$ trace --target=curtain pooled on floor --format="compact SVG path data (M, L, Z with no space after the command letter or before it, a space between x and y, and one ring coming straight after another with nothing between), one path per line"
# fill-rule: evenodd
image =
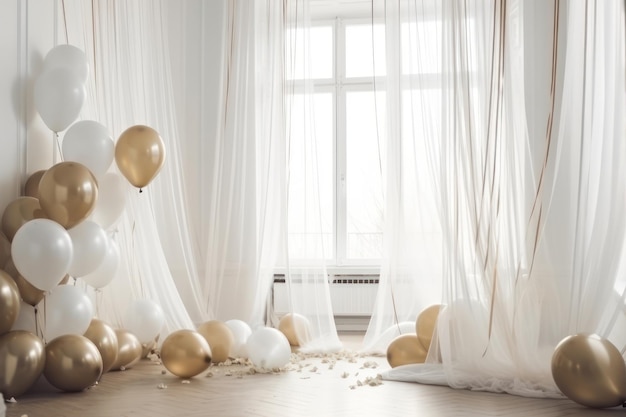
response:
M445 384L458 388L504 392L532 396L560 396L551 376L551 356L557 343L568 335L581 332L599 333L623 349L623 266L625 190L622 183L625 167L624 2L616 1L525 2L513 0L459 2L453 1L385 2L388 66L397 77L387 84L389 113L397 115L395 120L388 120L390 141L397 149L389 152L395 163L388 173L387 259L382 270L380 296L366 339L368 349L385 349L376 343L387 328L404 320L413 321L429 304L443 304L427 364L395 368L385 374L386 378ZM404 237L405 221L414 223L416 232ZM548 37L534 39L529 32L536 23L538 32ZM427 177L431 187L418 186ZM405 288L412 289L412 298L405 295ZM437 281L442 295L437 298Z

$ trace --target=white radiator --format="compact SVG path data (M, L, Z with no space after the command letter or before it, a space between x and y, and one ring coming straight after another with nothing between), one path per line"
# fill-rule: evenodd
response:
M354 276L333 276L329 283L330 296L337 329L345 331L362 331L366 329L371 315L373 311L378 288L378 276L371 275L363 276ZM289 302L289 295L287 284L278 277L273 286L273 305L274 313L280 316L290 311ZM294 286L300 285L296 282L290 285Z

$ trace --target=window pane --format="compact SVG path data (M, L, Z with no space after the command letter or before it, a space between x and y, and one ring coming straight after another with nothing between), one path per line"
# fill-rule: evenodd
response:
M290 174L289 183L289 215L288 222L290 251L289 255L296 259L318 259L323 256L329 259L334 253L333 225L334 205L334 187L333 176L334 172L333 151L333 95L329 93L319 93L314 95L312 100L307 100L305 95L299 94L293 96L293 103L290 109L291 124L290 122L289 161ZM307 116L309 113L313 114L311 121Z
M372 24L356 24L346 26L346 50L345 54L346 72L346 77L370 77L374 75L383 76L386 74L385 53L385 37L384 26L380 24L374 24L372 36Z
M384 92L375 93L370 92L348 92L346 98L347 171L346 176L347 232L347 258L352 259L381 259L382 253L383 211L384 207L381 165L385 158L385 120L384 111L386 106Z
M307 30L303 29L293 30L286 31L285 47L286 67L287 79L325 79L333 77L333 28L330 26L314 26Z

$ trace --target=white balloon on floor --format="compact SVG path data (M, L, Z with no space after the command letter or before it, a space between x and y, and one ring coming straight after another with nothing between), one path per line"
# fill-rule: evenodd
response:
M255 366L265 369L274 369L283 367L290 361L291 355L291 348L289 342L284 334L275 328L263 327L254 331L248 339L247 347L249 358Z

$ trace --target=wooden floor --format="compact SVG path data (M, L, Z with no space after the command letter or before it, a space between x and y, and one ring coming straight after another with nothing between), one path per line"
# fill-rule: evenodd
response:
M6 403L8 417L107 416L221 416L270 416L274 417L323 416L582 416L624 413L624 408L597 410L585 408L569 400L531 399L509 395L455 390L448 388L410 383L378 380L377 375L389 367L385 357L363 357L350 350L338 356L309 358L296 354L286 369L278 373L252 373L249 366L238 364L227 366L213 366L206 372L189 380L183 380L168 373L160 363L145 359L130 370L105 373L99 384L82 393L61 393L40 380L33 389L13 402ZM360 335L341 335L346 347L358 346Z

